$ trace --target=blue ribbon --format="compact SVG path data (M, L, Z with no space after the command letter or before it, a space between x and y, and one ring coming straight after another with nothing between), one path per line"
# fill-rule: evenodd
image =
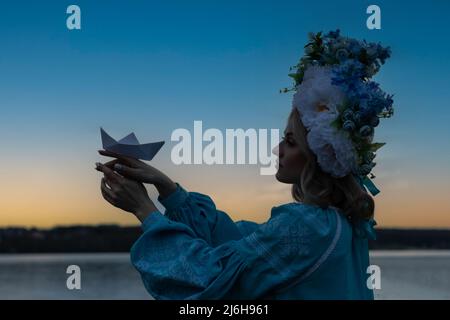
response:
M363 220L356 223L355 227L356 237L367 238L371 240L376 240L376 233L374 227L378 223L372 218L367 220ZM381 192L380 191L371 180L366 176L363 177L355 175L355 177L363 189L364 187L374 196Z
M361 187L365 188L364 187L374 196L381 192L380 191L370 179L366 176L363 177L355 175L356 178L361 186Z
M355 233L356 236L360 238L366 238L372 240L376 240L376 232L374 228L375 225L377 225L376 221L372 218L371 219L358 221L354 227Z

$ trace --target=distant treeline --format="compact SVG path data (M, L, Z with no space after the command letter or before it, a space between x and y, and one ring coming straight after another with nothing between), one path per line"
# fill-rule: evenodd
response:
M4 229L0 229L0 253L64 253L87 252L128 252L135 241L138 239L142 232L140 227L124 227L113 225L103 225L99 226L81 226L59 227L45 230L39 229L8 228Z
M87 252L128 252L133 244L142 233L141 227L124 227L113 225L103 225L99 226L82 226L60 227L49 229L41 229L9 228L0 229L0 253L64 253ZM450 230L412 229L377 229L377 240L368 242L371 249L450 249Z
M371 249L381 249L385 250L396 249L450 249L450 229L377 229L377 240L368 242Z

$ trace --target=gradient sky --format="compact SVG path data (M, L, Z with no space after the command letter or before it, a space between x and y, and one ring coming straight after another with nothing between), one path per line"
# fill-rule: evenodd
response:
M279 94L278 89L290 86L289 69L302 55L308 32L341 28L342 34L391 46L393 54L375 78L385 91L395 94L395 117L381 122L375 140L388 143L378 152L374 183L382 190L376 197L376 219L382 227L450 227L450 104L450 29L448 25L450 2L442 0L416 1L163 1L18 1L3 3L0 12L0 143L1 147L0 186L0 226L26 226L49 227L57 225L111 223L136 224L134 217L111 206L101 198L99 186L101 176L94 168L94 162L103 160L96 152L101 146L99 127L103 127L114 137L119 138L133 130L142 142L166 140L166 145L151 162L189 190L209 194L218 206L236 220L267 221L273 206L292 201L288 185L279 184L273 176L259 176L259 165L173 165L170 159L170 152L175 143L170 142L170 135L175 128L193 129L193 120L203 120L203 128L277 128L283 131L291 105L291 94ZM69 31L66 27L66 7L71 4L80 5L82 14L82 31ZM366 29L366 6L376 3L382 9L382 30ZM149 186L150 194L155 198L155 190Z

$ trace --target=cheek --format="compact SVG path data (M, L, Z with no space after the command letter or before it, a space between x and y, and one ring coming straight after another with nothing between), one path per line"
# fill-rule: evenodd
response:
M305 160L299 148L292 148L288 150L286 150L283 164L285 168L287 168L289 171L298 173L302 170Z

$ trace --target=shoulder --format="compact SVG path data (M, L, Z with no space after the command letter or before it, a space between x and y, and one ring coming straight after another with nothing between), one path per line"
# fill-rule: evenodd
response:
M346 222L337 209L331 207L324 209L317 206L306 205L301 203L289 203L272 208L272 217L267 223L267 229L262 231L267 238L274 238L273 242L275 251L279 258L295 269L297 264L304 266L304 263L326 259L336 250L338 243L346 232Z
M271 216L269 220L260 226L249 240L259 240L259 242L270 243L273 248L283 257L307 255L316 252L322 251L329 246L335 240L336 234L340 232L338 229L340 222L339 212L331 208L327 209L322 209L318 207L306 205L299 203L289 203L272 208Z
M289 203L272 208L272 214L270 219L244 240L252 248L257 252L257 255L262 257L267 261L287 279L290 279L302 274L310 274L329 257L335 248L340 236L339 225L342 222L338 212L334 208L323 209L314 206L304 205L300 203Z
M339 213L336 209L331 207L324 209L317 206L293 202L277 206L272 208L271 217L268 222L269 224L273 219L276 225L283 224L291 226L291 228L296 227L304 229L313 234L315 234L320 237L327 237L335 233L337 227L342 221Z

